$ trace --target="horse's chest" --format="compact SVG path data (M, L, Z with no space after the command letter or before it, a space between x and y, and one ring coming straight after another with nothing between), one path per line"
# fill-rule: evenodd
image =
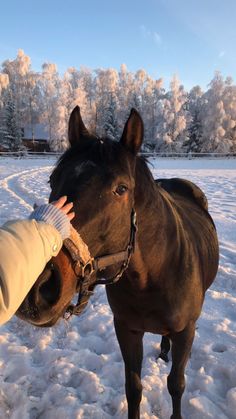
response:
M108 288L107 293L109 303L115 317L125 322L130 329L135 330L140 330L146 332L155 333L165 335L175 331L183 330L185 316L180 306L177 311L175 307L171 307L167 299L159 296L157 292L142 293L141 295L130 294L121 290Z

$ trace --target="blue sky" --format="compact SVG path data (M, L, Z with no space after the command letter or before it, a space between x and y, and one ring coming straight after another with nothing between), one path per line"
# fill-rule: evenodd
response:
M33 69L40 71L42 63L46 61L56 63L61 74L69 67L74 66L78 68L82 65L92 68L107 67L119 68L124 62L131 72L143 67L154 78L163 77L167 86L173 74L177 74L187 89L197 84L205 88L213 77L215 70L220 70L224 76L231 75L235 82L236 70L236 0L118 0L9 0L1 3L0 48L0 62L8 58L13 59L20 47L31 57Z

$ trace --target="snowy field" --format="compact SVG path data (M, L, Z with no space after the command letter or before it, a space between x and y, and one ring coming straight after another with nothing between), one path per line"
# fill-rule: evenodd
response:
M38 329L25 323L14 317L9 323L0 328L0 419L107 419L111 418L122 419L127 417L127 407L124 391L124 380L123 363L114 332L111 313L107 302L104 289L99 286L86 311L79 318L74 317L68 322L63 320L51 329ZM220 244L220 267L216 281L207 293L201 317L198 322L191 358L186 369L187 384L183 399L183 415L185 419L236 419L236 359L235 355L236 343L236 160L172 160L162 159L151 162L155 177L182 177L196 182L208 195L210 211L217 225ZM55 159L30 160L2 159L0 161L0 221L2 225L6 220L27 216L34 202L46 202L49 192L47 181ZM141 419L168 419L171 413L171 400L166 387L166 380L171 365L156 359L159 350L160 336L146 333L144 341L144 357L142 374L143 392L141 411Z

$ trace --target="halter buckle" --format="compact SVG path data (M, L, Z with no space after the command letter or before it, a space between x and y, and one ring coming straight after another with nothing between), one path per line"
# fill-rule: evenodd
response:
M81 266L81 274L82 278L85 278L87 276L91 276L94 271L95 271L95 267L94 265L95 263L94 258L91 258L85 265Z

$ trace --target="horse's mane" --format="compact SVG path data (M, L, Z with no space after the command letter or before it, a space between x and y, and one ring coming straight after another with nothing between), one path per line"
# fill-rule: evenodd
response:
M89 153L89 157L92 161L99 162L103 162L106 166L116 161L119 155L118 150L120 150L120 145L118 142L111 140L107 138L101 140L95 137L86 139L81 143L77 144L65 151L63 155L59 159L56 164L54 171L71 163L78 161L79 158L81 162L82 161L87 158L87 154ZM118 164L122 164L124 160L121 155L119 159Z
M137 156L136 166L135 183L136 181L135 196L136 205L143 204L145 205L145 202L151 202L152 200L156 190L156 186L155 181L151 172L148 166L148 159L144 156L139 156L141 155Z

